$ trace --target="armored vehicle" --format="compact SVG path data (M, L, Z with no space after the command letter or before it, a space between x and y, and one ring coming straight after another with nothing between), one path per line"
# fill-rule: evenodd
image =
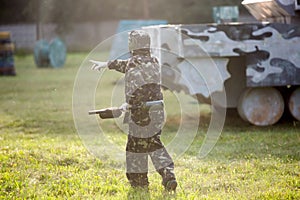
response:
M226 102L221 102L219 106L236 109L241 118L256 126L268 126L278 122L286 111L292 115L296 120L300 120L300 19L299 14L300 4L299 0L244 0L242 3L257 20L252 23L243 23L239 22L212 24L167 25L144 27L152 37L153 52L159 59L162 66L163 78L162 83L172 90L183 91L197 97L199 102L210 103L212 95L217 95L222 90L226 90Z

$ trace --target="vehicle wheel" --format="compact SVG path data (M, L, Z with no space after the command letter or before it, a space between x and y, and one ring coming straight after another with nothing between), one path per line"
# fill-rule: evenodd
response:
M293 117L299 121L300 121L300 88L297 88L297 89L293 91L289 99L288 104L289 110Z
M281 94L277 89L269 87L265 87L263 88L249 88L243 92L239 99L238 106L238 112L241 118L255 125L260 126L266 126L275 124L282 117L284 110L284 101Z

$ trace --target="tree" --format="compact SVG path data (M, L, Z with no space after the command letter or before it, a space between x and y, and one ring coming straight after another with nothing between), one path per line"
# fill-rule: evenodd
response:
M103 20L136 19L163 19L167 20L171 23L203 23L212 22L212 6L231 5L239 5L241 11L245 12L245 10L241 4L242 0L159 0L144 0L140 1L134 0L75 0L26 0L1 0L0 13L0 23L19 23L17 22L33 23L38 20L43 23L53 22L58 24L58 29L60 32L69 30L72 23L92 21L93 22L98 22ZM37 11L39 6L40 14Z

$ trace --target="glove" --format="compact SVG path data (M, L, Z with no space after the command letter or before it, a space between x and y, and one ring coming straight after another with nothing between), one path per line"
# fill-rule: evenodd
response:
M128 103L124 103L118 108L124 112L127 111L130 107Z
M107 62L102 62L93 60L89 60L92 64L93 62L92 68L90 69L94 70L98 70L99 71L103 68L107 67Z

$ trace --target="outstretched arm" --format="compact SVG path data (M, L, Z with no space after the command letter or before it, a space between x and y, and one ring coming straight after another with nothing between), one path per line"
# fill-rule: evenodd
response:
M102 62L93 60L89 60L92 64L93 62L92 69L93 70L99 70L99 71L103 68L107 67L108 63L106 62Z
M104 68L108 67L109 69L113 69L122 73L124 73L126 72L126 68L128 61L126 60L116 60L105 62L98 61L92 60L89 61L92 63L93 63L92 68L92 70L97 70L99 71Z
M125 73L126 71L127 63L128 65L128 60L112 60L114 61L109 61L107 65L109 69L113 69L122 73Z

